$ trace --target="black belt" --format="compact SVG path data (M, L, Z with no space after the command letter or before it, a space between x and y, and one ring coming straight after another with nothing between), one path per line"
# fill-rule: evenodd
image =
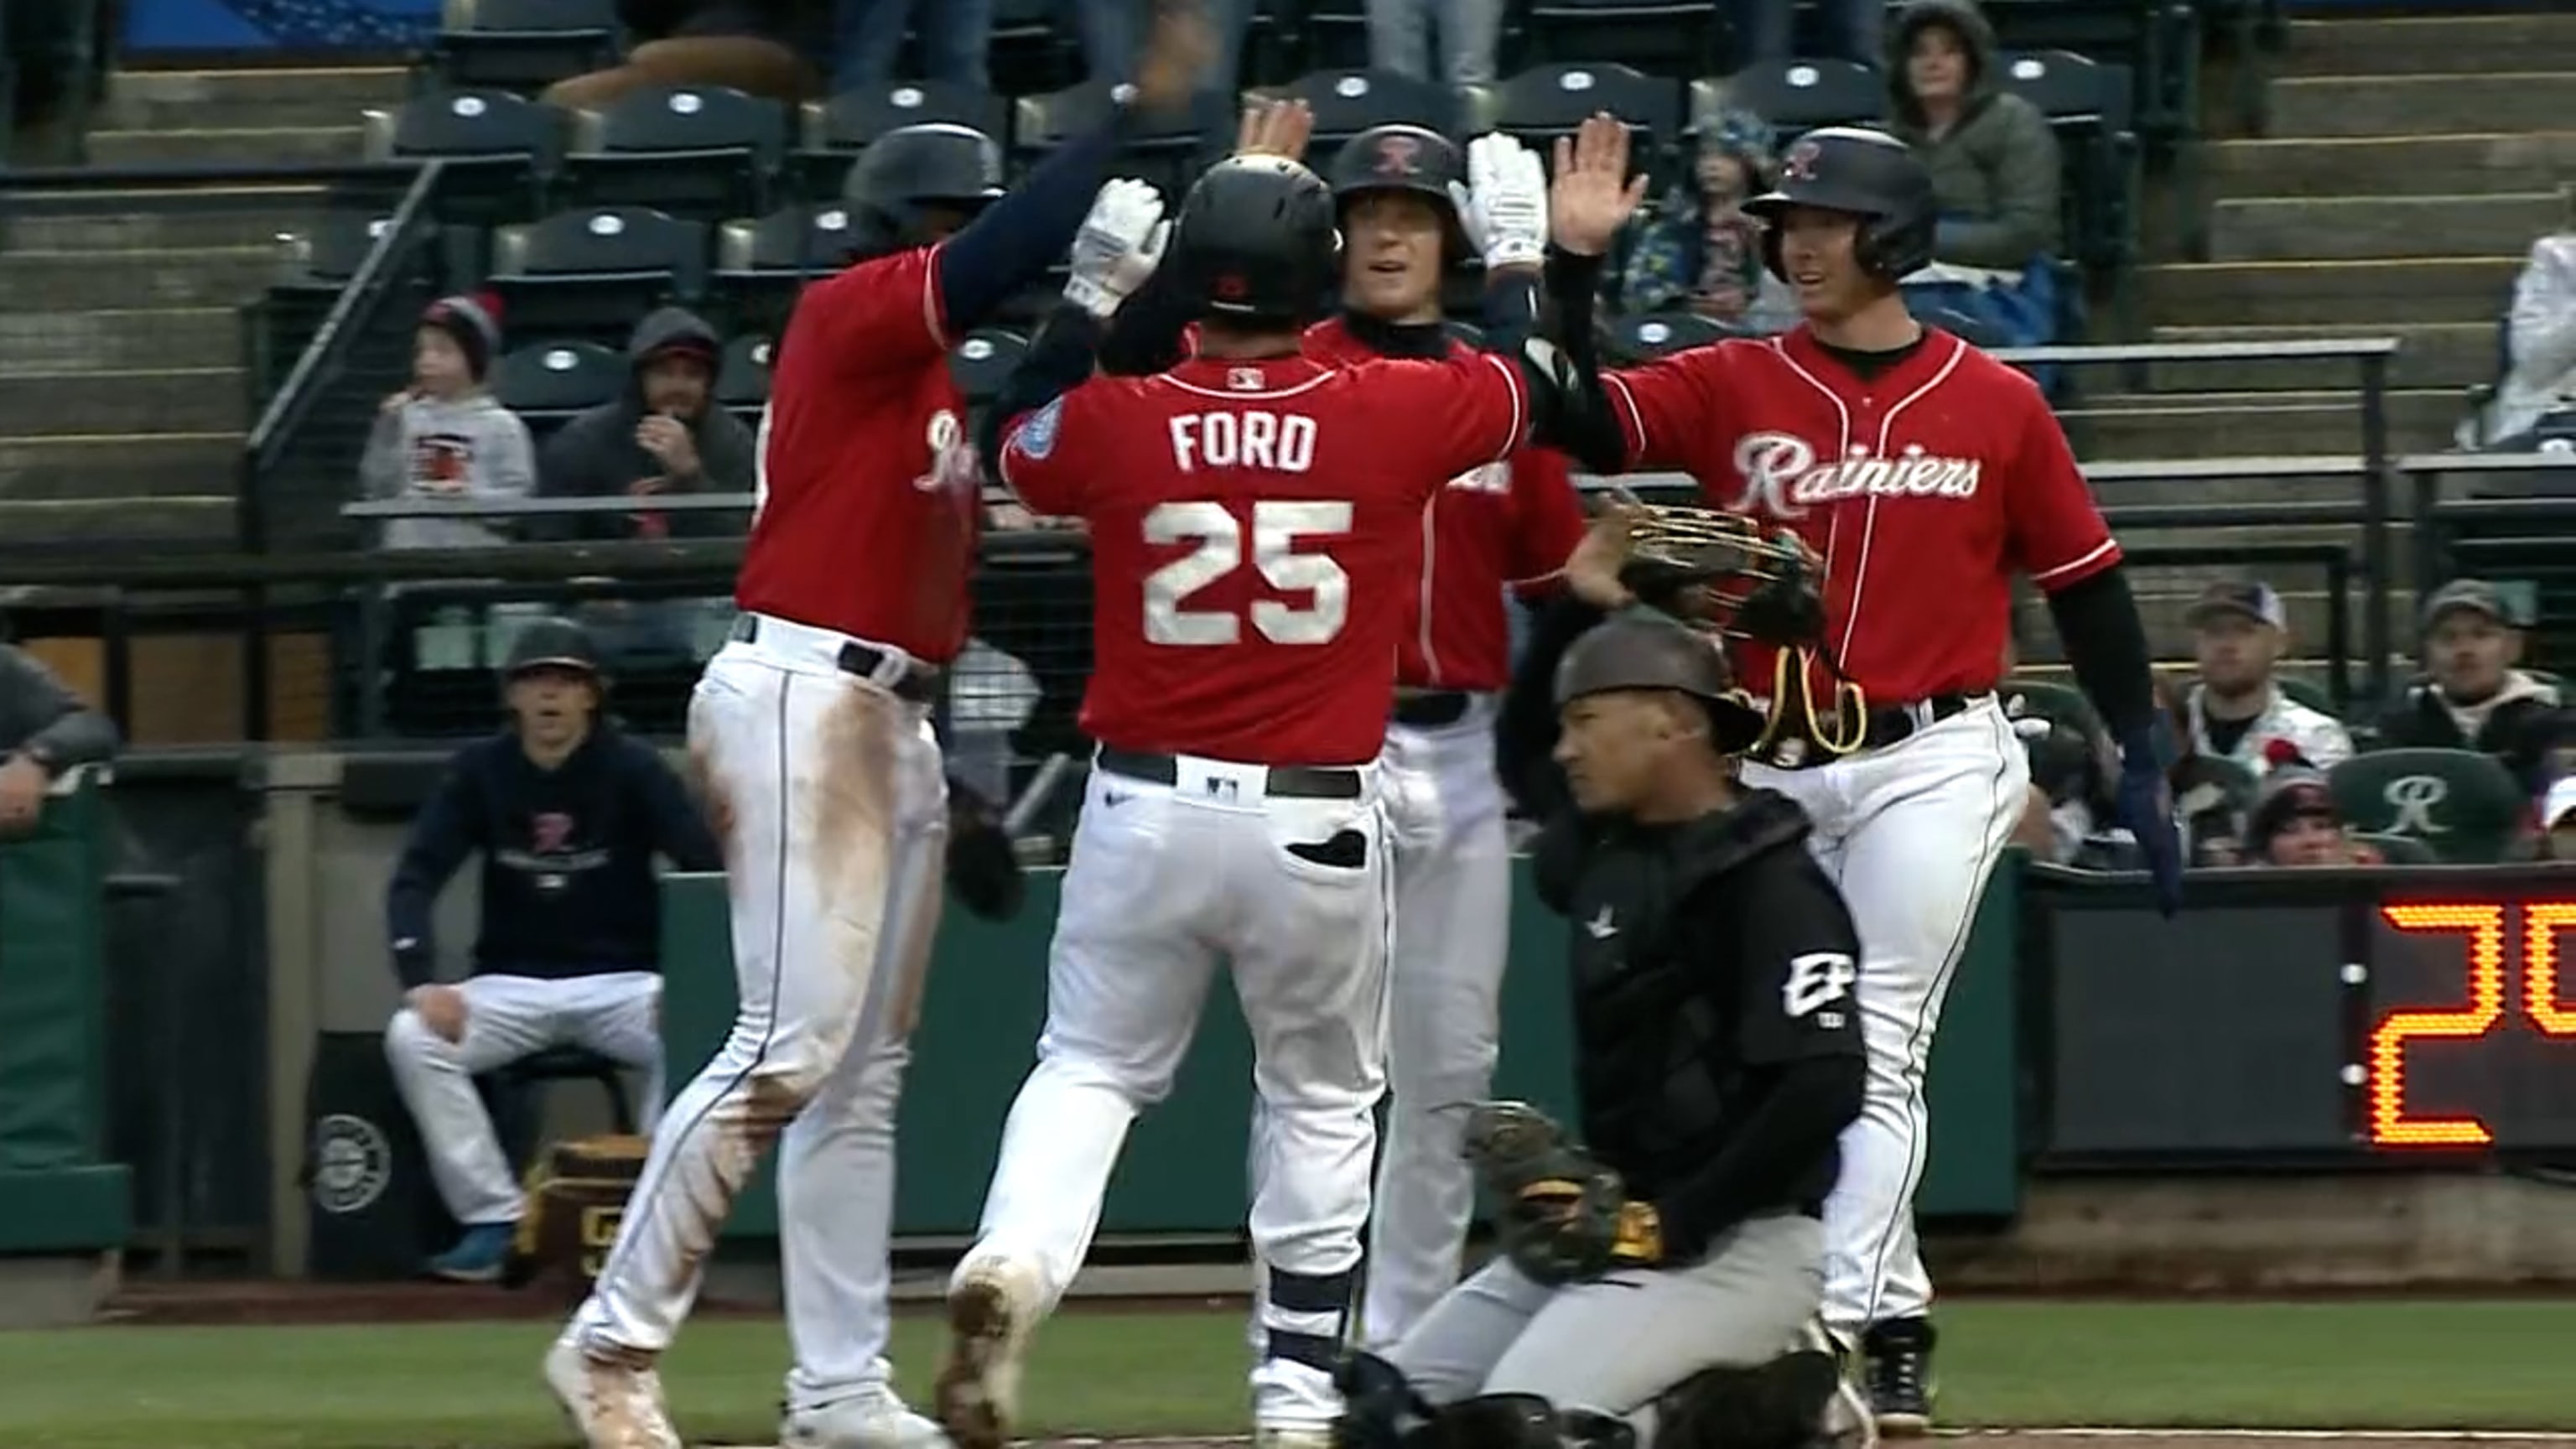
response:
M1324 799L1358 799L1363 792L1360 771L1349 768L1294 766L1269 766L1264 793L1271 796ZM1177 786L1180 762L1172 755L1101 747L1096 756L1096 766L1105 772L1148 783Z
M1947 693L1926 698L1912 705L1881 707L1870 711L1859 741L1846 754L1885 748L1897 744L1928 725L1952 718L1992 696L1985 694ZM1779 768L1798 768L1829 763L1838 756L1816 747L1812 742L1799 739L1782 740L1754 758ZM1819 723L1828 730L1834 727L1830 720ZM1927 716L1918 723L1917 712Z
M890 684L877 678L890 652L854 641L843 642L836 659L837 667L844 672L879 684L903 701L926 705L935 704L939 693L940 670L915 660L908 663L903 674ZM758 639L759 619L752 614L740 614L728 633L732 641L750 643Z
M1463 691L1433 691L1409 695L1398 694L1394 703L1391 717L1395 723L1415 728L1437 728L1455 724L1465 717L1474 697Z

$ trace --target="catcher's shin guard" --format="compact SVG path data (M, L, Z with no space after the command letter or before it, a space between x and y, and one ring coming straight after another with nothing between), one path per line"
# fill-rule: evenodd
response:
M1634 1430L1621 1418L1584 1410L1561 1411L1546 1398L1531 1394L1484 1394L1445 1406L1414 1444L1414 1449L1637 1449Z
M1659 1402L1654 1449L1846 1449L1849 1424L1836 1421L1835 1400L1843 1379L1835 1355L1821 1350L1799 1350L1754 1367L1725 1367L1702 1370L1666 1393Z
M1420 1398L1397 1365L1372 1353L1353 1349L1335 1369L1335 1386L1344 1398L1344 1411L1333 1427L1334 1449L1403 1449L1435 1416L1437 1411Z

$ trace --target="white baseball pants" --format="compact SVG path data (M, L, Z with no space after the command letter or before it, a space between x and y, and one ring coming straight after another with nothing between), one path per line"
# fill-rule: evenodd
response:
M1877 1323L1926 1314L1933 1293L1921 1260L1912 1206L1929 1151L1925 1070L1940 1011L1989 877L2020 815L2029 783L2028 756L1999 706L1989 698L1886 747L1797 771L1747 764L1746 783L1781 791L1802 805L1816 822L1811 847L1850 903L1862 948L1857 995L1868 1061L1863 1112L1841 1137L1842 1173L1825 1209L1825 1325L1849 1341Z
M1458 1281L1464 1238L1474 1207L1474 1181L1462 1151L1468 1106L1487 1097L1497 1056L1501 984L1508 951L1510 866L1503 793L1495 773L1492 700L1479 696L1459 722L1435 728L1391 726L1383 759L1394 872L1395 926L1390 974L1390 1104L1370 1223L1361 1344L1382 1354Z
M1250 1231L1265 1290L1256 1311L1263 1351L1250 1377L1257 1425L1322 1429L1341 1409L1331 1379L1357 1271L1375 1139L1374 1107L1384 1088L1387 867L1377 769L1364 766L1359 799L1270 796L1265 768L1182 756L1171 786L1093 770L1073 843L1049 960L1048 1011L1035 1066L1011 1108L971 1261L1000 1256L1031 1267L1049 1312L1076 1275L1096 1232L1108 1179L1136 1115L1166 1095L1194 1034L1217 956L1226 956L1252 1044L1256 1095L1250 1163ZM1353 865L1320 863L1295 852L1357 835L1360 854Z
M756 641L728 643L710 663L691 701L690 741L725 847L739 1011L726 1043L666 1111L609 1260L572 1324L590 1349L661 1351L691 1307L718 1231L761 1156L783 1134L778 1189L788 1326L796 1363L787 1383L791 1411L827 1403L884 1380L896 1105L939 909L946 828L944 777L927 710L837 668L844 636L762 617Z
M646 1077L637 1122L649 1134L658 1116L662 1093L661 1048L656 1014L662 981L656 972L624 971L566 978L486 974L455 984L465 999L465 1024L460 1039L452 1043L426 1026L416 1012L405 1006L389 1022L384 1041L391 1073L420 1134L432 1176L450 1214L464 1225L516 1223L524 1213L522 1195L473 1079L539 1052L564 1045L586 1049Z

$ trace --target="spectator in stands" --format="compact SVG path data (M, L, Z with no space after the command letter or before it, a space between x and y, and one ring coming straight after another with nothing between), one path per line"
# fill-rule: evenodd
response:
M1796 41L1796 0L1731 0L1725 7L1733 40L1731 50L1736 68L1755 63L1783 61L1798 55L1816 55L1873 65L1880 59L1885 16L1890 0L1823 0L1816 8L1832 30L1817 45L1801 48Z
M755 439L750 429L730 411L713 405L713 386L722 346L712 326L686 309L667 306L650 314L636 327L629 345L634 384L624 396L575 416L549 439L539 460L538 489L548 497L633 497L642 502L663 494L752 492L756 465ZM600 540L728 535L740 531L740 520L723 513L641 511L625 515L574 515L558 531L565 536Z
M798 42L795 0L618 0L618 15L631 46L618 65L553 83L540 97L545 103L568 109L601 109L634 90L673 86L721 86L772 99L796 103L821 93L820 74L803 57ZM939 0L939 5L966 7L967 0Z
M2542 419L2556 412L2576 411L2576 223L2535 241L2518 280L2505 325L2505 367L2493 398L2476 421L2477 435L2461 441L2499 451L2529 450Z
M1489 83L1495 79L1497 50L1505 0L1367 0L1370 66L1374 69L1455 86ZM1431 61L1431 37L1436 30L1439 46L1439 62L1436 72Z
M48 793L66 772L78 766L107 762L118 750L118 731L105 715L87 705L50 669L32 654L11 645L0 644L0 839L25 835L38 827Z
M1622 264L1608 274L1609 310L1616 312L1687 310L1750 334L1766 335L1784 330L1799 317L1794 292L1764 266L1760 223L1742 210L1742 202L1769 187L1772 127L1747 109L1729 108L1694 130L1694 163L1657 202L1639 214Z
M2375 865L2383 862L2378 850L2350 838L2321 771L2287 740L2274 739L2267 749L2268 768L2261 794L2247 820L2241 851L2243 864L2282 867Z
M2255 772L2237 762L2201 755L2192 734L2186 689L2160 670L2154 677L2155 696L2177 743L2177 757L2167 776L2175 803L2175 817L2184 834L2188 864L2196 866L2235 865L2245 816L2256 794Z
M2443 586L2422 606L2421 632L2426 678L2410 687L2378 723L2382 746L2473 750L2499 757L2534 797L2547 787L2545 773L2549 756L2564 732L2559 691L2518 668L2525 642L2516 617L2494 585L2478 579L2457 579Z
M1930 171L1941 212L1933 265L1906 279L1915 312L1983 346L2037 345L2055 335L2057 302L2054 260L2061 248L2061 154L2047 119L2034 105L2002 88L1994 31L1973 0L1918 0L1901 10L1886 47L1892 130L1915 150Z
M993 0L837 0L834 10L836 36L832 84L837 91L894 80L908 22L915 39L920 63L917 76L908 77L989 90L989 39L994 23Z
M606 684L587 635L568 620L533 622L518 635L502 675L512 723L502 733L461 749L415 822L389 888L386 908L391 956L405 996L386 1033L386 1051L398 1087L418 1126L433 1177L463 1235L427 1269L450 1281L491 1281L502 1271L524 1202L472 1079L554 1046L573 1044L648 1075L639 1117L647 1134L660 1103L658 852L688 872L722 869L717 841L676 775L650 746L622 735L598 716ZM481 854L480 923L472 975L460 984L439 984L431 921L438 894L469 855Z
M384 400L359 465L363 490L372 498L491 500L529 496L534 484L533 445L524 422L494 399L484 385L489 367L501 344L496 300L453 295L430 305L415 333L412 384ZM382 542L388 549L493 546L506 541L507 532L493 521L464 518L410 518L389 521Z
M2285 605L2276 591L2261 582L2223 582L2211 585L2185 615L2194 632L2199 681L2184 698L2185 737L2198 754L2232 761L2258 775L2268 768L2267 744L2286 739L2306 761L2327 769L2352 753L2352 743L2342 723L2289 697L2278 686L2273 673L2289 642Z

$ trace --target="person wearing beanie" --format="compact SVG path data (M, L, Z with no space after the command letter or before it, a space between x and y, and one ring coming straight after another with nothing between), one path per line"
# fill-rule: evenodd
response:
M1770 275L1762 260L1759 222L1742 210L1742 203L1771 184L1773 127L1754 112L1739 107L1723 109L1696 122L1687 138L1694 143L1694 162L1639 223L1622 265L1605 273L1609 310L1621 313L1686 310L1750 334L1780 333L1797 319L1795 300L1786 282Z
M499 347L498 306L492 299L452 295L429 306L416 331L411 383L383 401L360 463L361 482L367 496L378 499L491 499L529 496L534 486L533 444L524 422L497 402L486 389L486 376ZM497 546L510 537L502 519L410 518L388 521L381 544L388 549Z
M2305 758L2289 740L2273 738L2264 745L2268 768L2254 807L2248 814L2241 854L2244 864L2289 867L2340 866L2380 863L2376 852L2349 839L2323 772Z

